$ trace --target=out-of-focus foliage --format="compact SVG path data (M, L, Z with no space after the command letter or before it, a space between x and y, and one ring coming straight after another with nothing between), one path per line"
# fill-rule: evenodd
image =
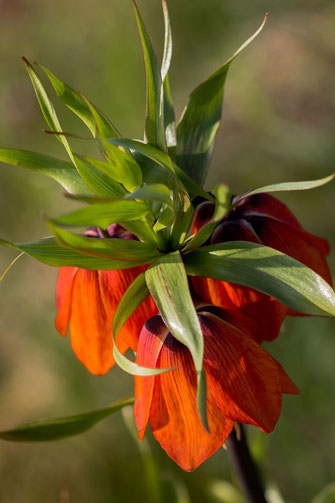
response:
M230 69L226 85L222 125L218 133L208 181L209 187L225 178L236 195L258 186L282 181L321 178L334 170L335 89L333 83L335 56L335 6L333 0L283 0L279 2L236 0L181 1L169 0L169 6L174 38L174 55L170 79L178 116L185 105L189 91L224 61L259 25L265 12L269 10L269 20L261 36L239 58ZM144 123L145 89L144 67L136 24L130 2L115 0L45 2L41 0L0 0L0 146L34 150L59 157L63 156L62 147L41 132L45 126L28 78L19 57L23 55L52 69L57 75L106 111L122 134L141 138ZM0 363L1 429L42 417L57 417L104 406L133 391L132 378L115 369L101 379L89 375L54 329L54 292L56 271L24 256L7 275L0 287ZM289 318L279 339L267 347L282 363L301 390L300 396L285 397L283 411L275 433L267 437L266 460L262 465L265 475L274 478L286 502L306 503L334 479L335 465L331 439L335 438L334 414L335 380L333 357L335 353L334 322L328 318ZM84 435L54 444L19 445L2 443L0 448L1 502L66 502L147 501L147 490L142 459L118 414ZM0 166L0 236L16 242L39 238L50 233L39 213L60 214L75 206L62 196L62 190L50 180L14 167ZM207 492L213 481L225 477L232 481L228 454L221 450L194 473L185 474L153 443L153 453L166 480L176 480L186 487L192 502L217 501ZM309 192L280 195L308 230L327 238L335 249L334 188L332 184ZM138 4L158 52L163 50L163 19L159 0L139 0ZM57 109L65 130L86 134L80 122L59 105ZM0 270L4 270L13 257L12 250L1 249ZM90 144L82 142L79 149L91 155ZM334 273L335 267L333 250L330 261Z

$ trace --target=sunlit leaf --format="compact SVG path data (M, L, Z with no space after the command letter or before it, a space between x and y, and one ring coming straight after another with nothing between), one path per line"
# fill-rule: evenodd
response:
M47 155L24 150L6 149L0 149L0 161L9 164L25 168L48 176L52 178L65 188L69 193L76 194L84 194L89 195L91 192L80 176L72 163L60 160Z
M70 248L66 248L58 244L55 238L49 237L37 241L14 244L0 239L0 246L5 246L23 252L41 262L50 266L59 267L77 267L90 270L119 270L137 266L143 264L143 260L139 260L135 262L107 259L96 257L77 252Z
M56 132L62 131L56 112L53 105L46 92L35 70L31 64L25 59L27 58L22 58L33 85L34 90L40 105L40 107L47 123L50 127L51 131ZM72 159L72 154L70 146L65 136L55 134L56 138L63 144L70 158Z
M177 251L172 253L164 255L158 259L146 270L145 275L146 283L166 325L169 329L173 336L186 346L189 350L193 359L198 378L198 407L203 423L207 428L206 409L206 385L205 376L203 368L203 355L204 347L203 336L199 320L192 299L189 288L188 281L185 269L180 253Z
M235 53L230 59L206 80L192 91L189 101L183 113L177 128L177 164L196 182L202 186L205 180L217 130L221 117L224 84L229 67L233 60L252 42L262 29L265 23L266 17L262 24L255 34L246 41Z
M73 153L77 169L80 175L92 192L99 196L104 197L122 198L127 193L123 186L94 165L77 154Z
M146 86L147 90L146 119L145 131L147 141L152 145L163 151L167 151L165 136L164 113L164 100L162 79L157 59L142 19L134 0L132 0L140 34L143 48L146 71Z
M185 173L175 164L172 161L168 155L154 147L138 140L134 140L126 138L117 138L109 140L109 142L115 145L123 146L141 154L156 162L166 170L170 174L172 181L176 176L189 193L201 196L209 200L213 200L212 196L205 191Z
M150 208L144 202L127 200L118 200L114 201L97 203L74 211L51 221L57 225L64 226L97 226L103 229L105 229L113 223L124 222L130 220L137 220L144 217L150 213Z
M145 264L151 261L160 254L158 251L150 245L140 241L127 239L107 238L103 239L78 235L59 228L49 221L48 223L56 239L60 245L72 248L79 253L83 253L97 257L118 260L124 262L132 262Z
M188 274L207 277L251 287L279 300L295 311L306 314L317 315L330 315L335 316L335 292L319 275L298 261L272 248L249 242L239 241L233 241L200 248L184 255L184 262Z
M0 439L15 442L40 442L60 440L67 437L71 437L82 433L88 430L105 418L111 415L125 407L133 404L135 400L133 396L116 402L108 407L72 416L54 419L38 421L22 425L13 429L0 432Z
M162 59L161 74L163 83L164 101L164 117L165 133L169 154L173 159L175 155L176 139L176 133L175 116L172 98L170 88L168 74L171 62L172 54L172 36L169 15L166 0L162 0L162 4L164 16L165 33L164 42L163 61Z
M242 195L235 198L233 202L233 206L245 198L253 195L261 193L274 192L297 191L304 190L308 190L322 186L334 180L335 174L334 173L326 177L319 179L310 181L292 182L285 182L274 184L264 186L247 192Z
M90 130L95 138L97 135L97 127L90 110L85 101L84 97L54 75L52 72L42 65L38 65L46 74L54 88L57 95L85 124ZM91 103L91 105L94 109L99 117L101 122L100 134L104 135L103 137L108 138L116 136L120 136L116 128L111 122L96 106Z

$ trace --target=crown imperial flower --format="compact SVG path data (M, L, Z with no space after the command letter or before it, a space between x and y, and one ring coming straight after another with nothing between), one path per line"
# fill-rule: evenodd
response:
M135 377L135 416L140 438L144 435L148 423L163 448L184 470L193 470L215 452L226 440L236 422L251 424L269 432L273 430L280 414L283 393L298 393L297 388L280 365L260 344L276 338L286 314L335 315L335 296L326 259L329 249L327 241L306 232L287 207L269 193L316 188L332 181L333 175L319 180L268 185L231 198L227 184L221 183L209 193L203 188L221 115L224 85L230 65L261 31L265 22L219 69L192 91L180 120L176 123L169 83L172 42L167 6L164 0L165 38L163 61L160 67L137 6L133 2L143 48L147 80L147 102L144 141L123 137L108 117L83 95L75 91L43 66L39 66L60 98L87 126L99 151L98 157L93 158L76 153L71 144L76 135L64 133L52 103L34 67L23 59L51 134L64 146L70 161L22 150L0 149L0 161L41 172L59 182L73 200L87 205L58 218L45 218L54 236L33 242L14 244L0 239L1 245L16 249L60 270L57 285L57 309L56 328L64 337L69 331L73 352L92 374L105 374L115 363ZM124 354L130 348L137 352L133 362ZM113 411L130 402L126 401L114 407Z

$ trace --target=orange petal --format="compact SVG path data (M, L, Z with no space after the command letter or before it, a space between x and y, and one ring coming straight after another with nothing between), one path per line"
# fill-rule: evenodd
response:
M161 350L157 363L157 367L176 367L176 370L155 377L154 386L149 417L150 427L155 437L162 447L173 460L186 471L190 471L196 468L222 446L233 427L233 422L225 418L216 405L212 395L209 390L207 397L207 411L210 434L206 431L202 424L197 411L196 396L196 375L192 359L188 350L169 334Z
M114 363L113 351L112 323L115 310L123 294L131 283L145 268L139 267L118 271L91 271L78 268L72 280L72 285L62 303L56 321L56 326L62 334L66 335L66 325L69 324L69 328L72 347L79 360L94 374L105 374ZM140 330L146 320L158 311L151 297L149 297L137 309L125 324L118 335L117 342L120 351L125 352L129 347L136 349Z
M67 296L69 290L72 286L72 282L77 268L73 267L63 267L59 269L56 290L56 301L57 309L59 310Z
M157 315L148 320L143 327L140 335L138 348L137 352L136 363L142 366L153 368L157 367L157 360L165 340L169 332L161 317ZM135 376L135 392L136 400L134 406L134 411L135 419L138 429L138 435L141 440L143 439L149 418L149 414L151 403L155 376L147 376L143 377Z
M287 307L275 299L253 289L246 287L209 278L199 277L191 277L191 282L194 292L202 299L211 304L230 310L237 310L244 315L250 318L254 323L252 334L256 342L260 343L265 340L270 341L274 339L278 336L281 325L287 313Z
M272 432L280 414L282 398L281 381L277 364L272 357L255 342L249 334L211 314L199 316L205 340L205 346L204 365L208 379L207 385L223 415L233 421L251 424L259 427L266 432Z

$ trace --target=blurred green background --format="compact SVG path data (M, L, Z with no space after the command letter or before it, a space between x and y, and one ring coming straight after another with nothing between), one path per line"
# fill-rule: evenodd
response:
M174 56L171 79L177 114L181 113L190 90L229 57L259 26L267 10L270 15L264 31L232 66L227 80L222 125L218 134L207 188L223 178L229 181L233 194L270 183L323 177L334 170L335 87L334 82L335 46L335 4L333 0L253 0L168 0L174 36ZM131 4L129 0L71 0L0 0L0 146L28 149L63 157L62 146L53 138L42 133L45 126L28 77L19 58L23 55L44 64L63 80L82 92L107 113L125 136L142 138L145 108L145 76L140 44ZM68 339L61 339L54 327L54 293L57 271L24 256L15 266L0 285L0 428L4 429L26 421L70 414L105 405L133 391L132 378L115 368L104 377L92 377L73 356ZM335 352L334 321L327 319L289 318L278 340L267 348L278 358L301 390L300 396L285 396L281 417L274 433L267 436L250 427L249 433L258 452L266 451L263 469L268 481L278 484L285 502L306 503L335 478ZM129 501L138 502L151 501L140 452L118 413L84 435L57 443L33 445L21 445L2 442L0 446L1 503L63 502L98 503ZM69 205L57 184L44 177L13 167L0 165L0 236L15 242L37 239L50 233L40 215L42 210L51 215L62 214ZM216 480L223 479L234 482L227 453L221 450L192 474L182 472L148 435L163 481L174 480L179 488L179 503L220 502L233 503L236 499L224 499L224 490ZM332 245L331 266L335 272L334 184L313 191L281 196L309 231L328 238ZM157 51L161 55L163 22L159 0L137 0ZM64 131L84 132L80 123L56 101ZM10 250L0 249L0 273L15 256ZM77 148L85 152L90 146L82 142ZM166 495L167 502L178 500Z

